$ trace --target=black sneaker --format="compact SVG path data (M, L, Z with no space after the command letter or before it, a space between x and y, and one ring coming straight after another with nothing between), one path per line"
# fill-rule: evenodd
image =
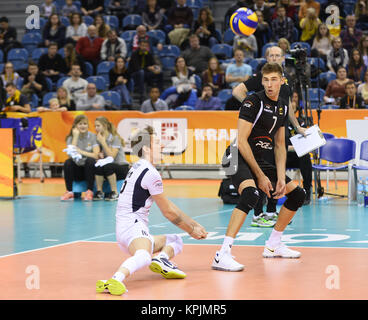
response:
M118 193L114 192L111 192L109 196L105 198L105 200L110 201L117 201L119 196Z
M97 201L104 200L104 193L101 191L97 191L93 198L94 201Z
M311 201L311 196L310 192L306 192L306 197L304 201L303 205L309 205Z

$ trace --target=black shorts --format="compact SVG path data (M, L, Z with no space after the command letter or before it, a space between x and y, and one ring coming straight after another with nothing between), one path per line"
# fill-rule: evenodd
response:
M238 160L237 169L234 174L230 176L233 184L237 190L243 181L251 179L255 181L257 186L257 181L256 177L251 170L249 166L240 153L239 150L234 148L232 152L238 152ZM257 163L261 169L264 173L270 180L274 190L275 190L277 181L277 171L276 166L271 164L265 160L256 158ZM291 180L286 174L285 179L285 183L288 184ZM229 150L226 151L229 152Z

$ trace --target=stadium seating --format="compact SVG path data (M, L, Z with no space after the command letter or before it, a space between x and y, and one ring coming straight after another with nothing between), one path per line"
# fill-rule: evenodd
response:
M105 77L99 76L89 76L86 80L90 83L94 83L96 85L97 91L105 91L107 88L107 84L104 78Z
M23 37L22 38L21 43L28 52L30 56L34 50L37 48L38 44L42 42L42 38L41 34L37 33L25 33Z
M48 49L46 48L37 48L32 51L31 57L34 62L38 63L39 60L42 55L47 53L48 51Z
M178 57L181 53L180 49L178 46L174 45L164 45L161 51L158 52L160 57L168 57L166 56L173 57Z
M16 48L9 50L7 60L13 63L16 61L20 61L27 62L28 60L28 52L26 49L22 48Z
M218 98L220 99L223 106L224 108L228 98L229 100L232 96L232 90L230 89L223 89L218 92Z
M115 16L111 15L107 15L103 17L104 20L106 24L107 24L113 29L117 30L119 27L119 19Z
M49 100L56 97L56 92L49 92L47 93L43 96L42 103L43 106L48 107L49 105Z
M139 15L135 14L132 14L125 16L122 21L122 25L123 29L134 30L136 29L136 27L142 24L142 17Z
M233 53L232 46L231 46L227 44L215 44L211 49L213 53L217 56L217 58L221 60L228 59L232 58Z
M100 62L97 67L97 72L96 72L98 76L102 76L109 85L109 73L110 69L114 67L115 63L116 62L108 61L102 61L104 62Z
M319 105L323 103L323 98L325 94L325 92L323 89L319 88L309 88L309 95L311 106L312 109L316 109Z
M122 104L120 95L117 92L113 91L105 91L100 94L105 98L103 99L111 101L113 105L120 107L121 105Z

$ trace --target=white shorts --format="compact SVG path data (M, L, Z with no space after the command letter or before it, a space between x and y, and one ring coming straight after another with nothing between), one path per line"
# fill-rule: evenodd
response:
M145 222L135 217L130 219L119 220L116 225L116 236L117 242L121 250L126 253L130 254L128 249L132 241L138 238L148 238L151 242L151 254L153 253L154 243L154 237L150 234L148 226Z

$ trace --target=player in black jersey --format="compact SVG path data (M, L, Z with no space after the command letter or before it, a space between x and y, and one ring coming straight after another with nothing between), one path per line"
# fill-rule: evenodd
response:
M232 214L222 247L216 254L212 264L212 269L228 271L241 271L245 267L233 259L231 255L231 249L233 242L249 211L253 209L257 203L259 198L258 188L264 192L268 197L278 199L286 195L287 199L281 209L277 221L264 249L263 257L299 258L301 253L287 248L281 241L282 233L295 214L298 208L302 206L305 198L305 190L296 185L285 173L286 169L285 125L288 115L288 101L283 99L279 95L281 86L284 82L282 67L276 63L266 63L262 70L262 83L265 90L254 94L245 99L239 113L237 148L232 143L225 153L231 164L234 165L234 159L238 159L234 166L235 170L230 174L234 185L238 190L240 197L237 205ZM266 150L273 150L275 155L275 166L264 160L263 154Z

